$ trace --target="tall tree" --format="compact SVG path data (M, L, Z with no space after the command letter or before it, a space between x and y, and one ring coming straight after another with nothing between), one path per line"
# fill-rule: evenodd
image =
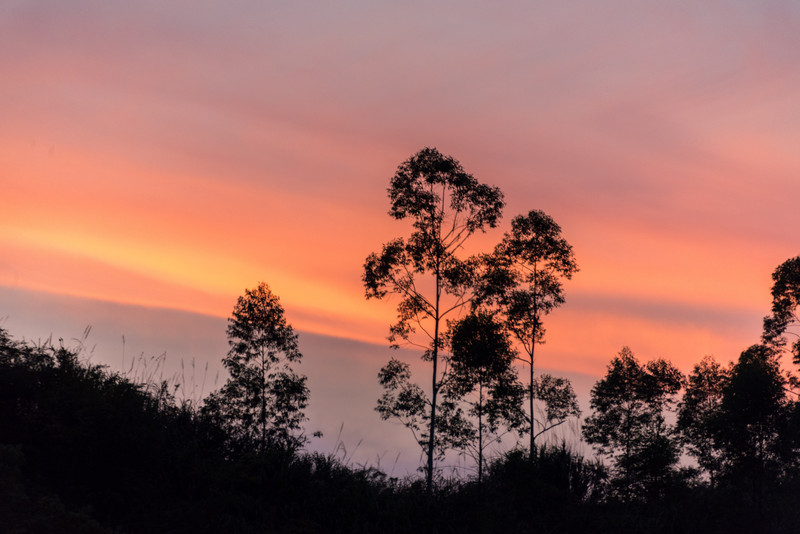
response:
M485 451L491 443L499 441L501 429L512 430L524 424L524 414L521 409L524 391L512 366L515 354L504 327L489 314L480 312L468 315L454 324L450 330L449 341L451 351L449 376L445 389L445 396L465 402L468 406L467 412L476 422L475 426L470 425L469 439L465 440L466 452L474 458L477 464L478 482L482 482L485 463Z
M585 440L595 446L598 452L612 459L619 494L626 499L636 496L657 494L673 473L679 457L679 448L672 429L665 420L665 411L674 407L676 395L682 386L683 378L679 370L663 359L653 360L642 366L628 347L624 347L610 363L605 377L596 383L591 392L590 404L594 413L584 422L583 433Z
M790 334L795 337L795 341L790 345L794 363L800 366L800 331L796 330L800 323L798 315L798 306L800 306L800 256L786 260L773 272L772 303L772 314L764 318L764 325L763 342L774 348L784 348L787 344L786 334Z
M790 407L785 390L786 380L781 372L776 351L764 345L753 345L743 352L730 371L728 379L724 385L716 437L721 447L725 474L736 484L741 483L752 492L754 499L759 500L763 493L765 481L768 477L774 479L780 472L782 463L781 436L788 420Z
M571 246L562 236L560 227L550 216L539 210L532 210L528 214L515 217L511 223L511 229L497 246L492 256L487 259L488 264L481 289L481 300L488 303L496 303L505 318L507 328L518 341L523 353L519 359L529 366L528 397L528 425L531 459L535 450L535 437L548 427L547 422L541 422L537 432L535 413L537 386L535 374L535 345L544 343L543 317L565 302L562 279L570 279L578 269ZM571 415L578 415L574 410Z
M443 345L443 320L466 306L471 301L477 260L458 256L468 238L477 231L496 226L504 204L502 194L498 188L481 184L452 157L442 155L434 148L425 148L400 165L391 180L388 191L391 204L389 214L397 220L411 219L413 229L408 239L397 238L384 245L382 251L367 256L363 278L367 298L383 298L392 292L400 297L397 309L397 322L391 326L389 340L395 348L401 343L418 346L424 351L422 357L432 365L430 399L427 405L428 414L426 482L428 493L432 492L436 440L438 395L443 379L438 358Z
M300 362L302 355L298 348L298 337L286 320L282 306L267 284L262 282L254 290L246 289L244 295L239 297L228 322L227 333L230 350L222 361L231 376L219 391L211 394L205 401L204 412L220 421L228 430L238 448L254 448L263 451L270 447L298 448L306 440L300 433L300 425L305 419L303 410L307 406L309 395L305 376L296 373L290 364Z
M722 421L721 414L723 395L730 376L730 369L725 369L710 356L705 356L693 369L687 380L686 388L678 410L677 426L688 449L689 454L696 458L699 466L709 475L709 480L712 487L716 484L718 474L722 465L723 457L717 439Z

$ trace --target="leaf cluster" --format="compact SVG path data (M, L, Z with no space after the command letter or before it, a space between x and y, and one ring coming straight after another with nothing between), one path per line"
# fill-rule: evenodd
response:
M763 342L768 345L777 348L785 347L787 343L786 334L791 333L798 338L791 346L794 363L800 366L800 334L790 331L791 327L800 325L800 319L796 313L800 304L800 256L786 260L772 274L773 284L771 292L772 298L772 314L764 318Z
M459 258L457 254L468 237L477 231L496 226L504 207L503 195L498 188L479 183L471 174L466 173L457 161L433 148L425 148L400 165L389 184L390 215L397 219L412 219L413 230L409 238L397 238L383 245L381 252L370 254L365 261L363 281L367 298L384 298L389 293L400 295L397 322L391 326L389 340L395 347L400 341L409 342L413 334L422 329L432 344L438 335L424 324L428 319L435 323L467 303L478 273L479 261L476 257ZM433 279L434 288L430 292L421 279L427 275ZM450 295L454 299L443 308L440 301L442 294Z
M570 417L580 417L581 411L577 401L577 396L569 380L562 377L555 377L547 373L535 377L533 385L533 393L536 398L544 403L544 418L540 430L534 432L536 437L557 426L562 424Z
M413 382L409 364L393 358L378 373L379 382L384 391L375 408L383 420L396 419L410 430L423 451L427 451L430 441L431 400L421 387ZM451 398L440 401L436 415L436 434L434 449L437 459L442 459L447 450L463 448L473 435L473 428L456 400Z
M397 321L391 326L389 340L396 348L401 341L410 342L411 336L421 328L431 344L435 334L425 322L438 320L466 304L479 269L479 260L474 257L463 259L457 257L454 250L445 250L435 261L433 272L437 285L433 292L428 293L422 277L431 272L429 258L417 240L412 238L407 241L400 237L384 245L380 254L370 254L365 262L363 279L367 298L384 298L390 293L401 296L397 308ZM442 309L440 298L442 293L453 296L454 300ZM432 346L420 345L429 350Z
M786 379L782 374L774 351L769 347L762 345L753 345L742 353L738 361L732 367L724 385L716 429L716 441L723 450L725 466L729 472L748 472L752 476L756 470L762 472L773 471L780 459L781 436L789 415L789 407L785 389Z
M492 441L499 441L501 428L508 430L521 429L525 419L521 406L525 392L512 365L516 355L504 326L486 312L474 312L450 324L447 340L450 351L448 362L450 367L444 387L446 399L465 404L472 420L469 424L469 438L462 447L477 460L480 480L484 461L484 450Z
M496 226L501 215L504 204L503 196L499 188L481 184L452 157L443 155L435 148L426 147L400 165L391 180L388 191L391 204L389 214L396 219L412 218L416 234L423 240L421 250L433 247L433 257L441 250L463 242L463 238L479 229Z
M678 409L677 426L690 455L696 458L700 467L710 474L712 485L722 465L722 452L717 440L721 429L722 421L720 416L723 397L728 385L731 369L724 368L710 356L706 356L694 366L686 381L686 388Z
M628 347L624 347L608 366L607 373L592 389L590 403L593 413L584 423L583 434L587 442L596 446L599 452L612 458L622 493L629 498L639 491L633 484L633 480L641 482L644 491L655 487L650 482L670 476L678 459L678 449L671 426L666 423L665 410L674 408L676 401L675 396L682 387L683 377L679 370L670 363L662 359L653 360L642 365Z
M541 318L565 302L561 279L570 279L578 269L571 245L563 238L560 227L551 217L540 210L531 210L528 214L515 217L511 223L511 230L507 232L492 254L485 259L486 269L480 285L479 301L498 305L505 317L507 327L521 343L528 356L532 358L534 345L543 342L545 332Z

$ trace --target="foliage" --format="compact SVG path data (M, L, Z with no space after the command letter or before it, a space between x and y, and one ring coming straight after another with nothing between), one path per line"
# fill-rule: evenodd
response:
M686 382L686 388L678 410L677 427L683 437L683 441L687 445L689 454L695 457L700 467L709 475L712 486L714 485L723 461L721 448L717 438L721 430L722 419L721 415L723 396L730 377L730 370L724 368L710 356L706 356L694 367Z
M525 354L519 358L528 365L530 373L527 392L529 400L528 413L528 427L531 455L534 449L536 436L552 427L553 420L541 421L537 432L534 408L538 387L535 375L535 345L544 343L545 330L542 324L543 317L565 302L561 279L570 279L578 269L571 246L561 235L561 228L550 216L539 210L532 210L527 215L515 217L511 223L511 230L505 234L492 255L486 258L486 269L479 294L481 303L495 304L504 318L506 327L518 341ZM575 410L564 412L562 422L571 415L579 416L576 403ZM548 415L556 414L548 408ZM551 381L547 386L554 385Z
M363 279L367 298L384 298L390 293L398 295L397 320L390 328L389 342L395 347L402 343L414 344L423 350L423 359L432 363L430 398L425 404L430 413L423 417L428 422L427 443L427 459L426 476L428 492L432 492L433 474L437 443L439 392L444 381L439 365L439 354L443 346L442 321L451 314L456 313L470 302L478 263L476 258L461 258L457 255L469 237L477 231L496 226L503 207L503 196L498 188L481 184L452 157L442 155L434 148L425 148L400 165L391 180L388 192L391 204L389 214L398 220L411 219L413 230L408 239L397 238L384 245L381 252L370 254L365 261Z
M570 417L579 417L581 413L574 390L569 380L562 377L554 377L546 372L534 378L533 389L535 398L543 403L544 407L539 430L534 433L534 438L543 434L551 429L564 423Z
M662 492L676 474L675 467L679 457L679 448L672 429L665 419L665 411L672 408L675 402L674 397L682 386L683 377L679 370L666 361L661 359L651 361L642 366L628 347L624 347L610 363L605 377L598 382L591 391L591 406L594 413L584 422L583 437L602 454L612 458L617 491L625 499L657 495Z
M10 533L17 524L20 532L87 532L104 531L98 526L119 527L124 531L140 531L141 524L168 520L178 509L167 510L164 504L188 497L196 485L191 476L200 457L213 459L219 434L184 406L177 406L165 383L154 387L134 383L99 366L79 362L78 353L62 346L21 344L11 341L4 331L0 330L0 448L5 447L5 462L12 462L8 472L16 488L12 497L19 506L3 511L6 521L0 521Z
M488 298L499 303L505 315L507 326L521 344L526 354L531 355L537 343L542 343L545 331L542 325L542 318L565 301L561 278L570 279L578 269L571 246L561 235L561 228L551 217L540 210L532 210L525 216L518 216L511 220L511 230L505 234L502 241L496 247L487 272L485 291Z
M478 482L482 481L485 462L485 451L492 442L499 442L502 435L497 435L503 426L507 430L518 428L524 424L524 414L521 409L524 391L512 366L515 354L504 328L487 313L473 313L454 323L450 328L449 343L451 351L449 376L445 389L445 397L454 401L463 400L468 406L467 412L477 424L470 424L469 438L463 449L474 458L477 464Z
M409 429L423 450L427 450L430 433L431 401L422 388L411 380L410 365L393 358L379 371L378 379L384 391L375 408L383 420L396 419ZM447 450L466 448L473 437L473 430L463 411L454 399L446 398L438 405L436 427L440 431L436 433L434 453L437 460L443 459Z
M306 439L298 433L305 418L303 410L307 405L309 393L305 377L296 373L289 364L301 361L302 356L298 348L298 336L286 321L283 308L268 286L262 282L253 290L248 289L238 300L228 321L227 333L230 347L228 354L222 361L231 376L219 392L211 393L205 402L204 414L212 418L229 432L234 449L240 451L256 448L262 450L275 446L293 448L301 446Z
M525 488L529 485L536 491L541 493L534 500L545 500L556 506L559 501L584 502L591 502L599 498L603 491L607 472L602 463L596 460L588 460L573 451L564 441L557 445L543 445L537 446L532 460L527 452L519 449L513 449L491 464L489 474L495 478L494 483L503 478L509 485L508 490ZM542 486L536 489L534 484Z
M800 332L792 331L792 327L800 326L800 319L796 313L800 304L800 257L794 257L787 260L778 267L772 275L773 285L771 292L772 298L772 315L765 317L764 321L763 342L769 346L776 348L784 348L787 344L786 334L792 334L797 338L791 346L794 363L800 366Z
M789 417L789 405L785 390L785 378L782 374L774 351L764 345L755 345L745 350L730 371L728 380L724 383L717 427L717 441L722 449L723 470L727 478L734 484L743 484L754 493L754 498L760 498L766 478L778 478L781 474L782 455L781 450L781 435L784 431Z

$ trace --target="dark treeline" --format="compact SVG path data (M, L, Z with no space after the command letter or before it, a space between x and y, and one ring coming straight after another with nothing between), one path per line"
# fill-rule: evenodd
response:
M781 364L788 354L800 366L799 342L800 257L787 260L773 273L772 312L764 319L763 338L727 364L704 356L686 375L666 359L641 362L630 348L622 347L590 394L591 413L582 421L582 437L600 458L585 458L567 444L536 439L581 414L569 380L535 372L536 347L544 342L543 318L565 301L562 283L579 270L571 248L553 219L537 209L516 217L492 252L465 256L465 243L474 232L497 226L504 204L500 190L480 184L453 159L426 148L401 165L390 184L391 216L413 221L410 237L393 239L367 258L363 280L368 298L398 297L397 319L389 331L392 345L418 347L432 374L420 385L413 380L409 363L392 358L378 373L384 391L375 408L383 419L398 419L412 432L425 457L419 476L396 480L374 467L349 465L333 454L308 453L304 411L313 396L302 373L298 336L287 321L278 298L264 282L240 296L228 322L227 383L200 402L177 400L176 384L141 381L81 360L80 350L49 342L37 345L16 341L0 328L0 531L12 533L37 532L545 532L796 532L800 519L800 378ZM447 452L474 460L474 475L446 478L439 465ZM505 454L491 456L498 443L508 444Z

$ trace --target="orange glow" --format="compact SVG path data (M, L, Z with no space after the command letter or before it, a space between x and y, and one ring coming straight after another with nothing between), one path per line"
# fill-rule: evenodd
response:
M355 253L345 240L323 242L315 235L316 221L298 216L298 203L318 217L335 213L336 208L319 200L272 193L266 188L159 173L113 158L68 152L62 148L58 156L31 164L19 156L27 152L9 143L0 155L12 164L0 226L0 237L7 266L1 284L150 306L172 307L225 317L240 293L260 280L266 280L283 299L288 310L297 309L304 318L295 325L320 333L370 340L382 339L383 332L375 336L375 326L387 322L374 319L374 308L365 307L358 277L344 289L323 277L337 274L337 268L347 252L359 267L366 253ZM337 260L317 266L317 257ZM365 225L353 216L348 224Z
M9 163L0 231L5 267L0 272L0 284L132 304L176 308L225 317L242 290L264 279L282 299L292 324L307 331L383 344L394 315L394 302L365 301L360 281L362 259L392 237L408 234L408 225L385 216L385 207L359 213L317 197L276 190L259 183L230 182L178 173L165 173L113 155L98 155L63 146L53 156L41 154L42 150L7 142L0 154ZM699 306L711 303L718 308L752 311L754 329L768 305L770 264L760 255L735 254L736 260L721 266L719 260L748 245L746 238L726 237L713 241L699 229L697 236L639 227L609 219L566 236L573 241L582 271L565 284L569 304L554 314L545 345L540 351L543 365L596 374L623 344L657 354L659 346L684 366L708 352L730 352L747 340L727 337L702 325L659 324L654 319L638 318L623 310L598 312L570 308L570 297L621 298L679 306ZM473 251L490 250L505 227L474 237ZM768 251L776 260L781 252Z
M719 361L735 360L741 351L759 340L761 326L758 315L754 315L752 323L740 328L736 324L723 328L709 324L695 324L690 320L661 320L615 310L584 311L566 308L556 312L545 324L547 331L547 342L537 349L537 366L546 368L577 372L595 376L604 374L606 365L619 351L624 346L629 346L643 361L661 357L670 361L686 372L706 354L714 355Z

